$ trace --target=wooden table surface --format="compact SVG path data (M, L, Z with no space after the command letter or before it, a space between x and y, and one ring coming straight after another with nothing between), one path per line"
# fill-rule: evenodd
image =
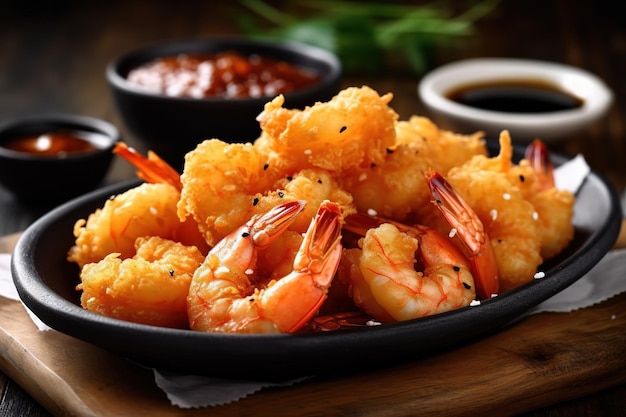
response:
M118 53L145 43L165 39L237 32L231 13L237 3L180 0L89 2L66 0L57 2L9 2L0 14L0 122L22 115L54 112L78 114L106 119L120 128L126 141L143 151L146 147L127 131L115 109L104 76L104 67ZM593 170L602 174L621 192L626 185L626 101L626 20L612 1L526 1L502 0L493 13L476 24L476 33L459 47L443 46L434 51L435 65L464 58L484 56L526 57L566 63L591 71L604 80L615 92L615 102L607 118L563 142L551 145L551 150L568 155L583 154ZM544 416L557 417L598 415L609 416L626 416L626 385L618 385L568 402L554 404L547 395L545 407L525 414L534 417ZM403 119L413 114L428 115L416 96L416 86L420 76L404 71L381 76L350 75L345 77L345 86L367 84L381 92L392 92L395 96L392 105ZM0 187L0 236L20 231L52 207L23 205ZM0 372L0 416L45 416L50 415L13 381ZM122 161L116 161L105 181L111 183L133 177L133 170Z

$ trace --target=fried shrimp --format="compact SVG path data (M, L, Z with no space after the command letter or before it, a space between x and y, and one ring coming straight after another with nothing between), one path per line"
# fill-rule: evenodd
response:
M283 172L290 173L306 168L321 168L334 172L357 166L367 166L380 163L384 160L387 148L393 146L395 139L395 123L398 117L397 113L388 105L392 98L391 94L380 95L372 89L364 86L360 88L352 87L341 91L328 102L318 103L303 110L283 109L284 98L280 95L267 104L258 118L263 132L256 144L270 155L270 164L278 166Z
M424 173L431 169L444 173L454 166L464 163L476 155L486 155L487 152L481 132L471 135L461 135L439 129L428 118L413 116L407 121L396 122L396 144L388 149L383 162L365 167L355 167L345 170L339 179L341 186L353 195L357 210L361 212L372 211L383 217L403 220L427 204L431 198L430 192L424 181Z
M157 237L137 239L135 256L122 260L119 253L111 253L98 262L85 265L81 272L81 282L76 289L82 290L81 305L86 309L107 316L133 322L165 327L188 328L187 318L186 299L193 274L204 260L204 255L194 246L185 246L179 243Z
M302 233L306 231L310 222L315 216L322 202L326 200L332 201L340 207L342 217L356 212L353 203L352 195L341 188L335 179L326 170L318 169L304 169L294 174L280 179L272 185L272 191L267 191L264 195L259 194L254 201L254 214L261 214L268 211L273 207L287 201L303 200L307 202L301 213L293 222L289 229Z
M500 291L507 291L533 279L537 269L543 260L540 254L541 244L539 224L534 206L526 200L520 188L512 183L510 173L513 166L512 157L512 148L508 132L503 132L500 137L500 153L495 157L476 156L467 163L451 169L446 178L462 198L475 211L491 241L500 276ZM445 233L450 232L450 225L442 220L438 213L431 208L424 211L431 211L422 217L423 222Z
M482 222L476 213L471 207L445 179L438 172L428 171L425 176L434 199L433 202L447 222L451 227L449 237L458 237L471 264L471 268L477 287L476 292L480 299L485 299L499 293L500 276L490 237L486 232Z
M140 323L210 332L255 333L287 333L367 326L437 314L467 305L473 300L484 300L532 280L541 262L560 253L573 240L573 194L555 188L548 151L538 141L530 146L526 157L516 164L508 131L501 132L499 155L490 158L482 131L467 135L441 129L428 118L415 116L403 121L389 105L393 97L366 86L345 88L328 102L320 102L302 109L287 109L282 94L267 102L258 118L262 135L252 143L228 143L217 138L204 140L186 155L181 174L151 151L146 158L121 142L113 151L135 165L145 183L110 198L100 208L74 224L75 241L66 258L80 267L81 306L96 313Z
M430 119L418 116L412 116L406 121L399 121L396 126L396 144L404 144L416 147L418 152L426 154L431 163L431 168L444 175L453 167L462 165L476 155L488 156L483 132L478 132L468 135L459 134L438 128Z
M525 157L518 166L514 166L511 170L512 181L517 181L525 197L534 207L540 223L541 255L544 260L554 257L569 245L574 236L574 226L572 222L575 198L570 191L556 188L553 175L553 167L549 153L545 145L540 140L535 140L528 146Z
M363 213L372 211L381 216L400 220L404 219L412 212L423 205L427 205L430 199L430 192L424 181L424 172L433 165L426 152L421 152L412 146L402 144L388 150L384 161L380 164L374 164L365 168L357 167L347 170L339 180L342 187L354 197L354 203L358 211Z
M177 215L177 206L180 196L179 192L173 185L144 183L106 201L103 207L98 209L87 218L78 220L75 224L73 232L76 238L74 246L69 250L68 260L76 263L81 267L88 263L98 262L111 253L119 253L122 259L132 257L135 253L135 240L140 237L156 236L180 242L188 246L193 245L204 251L209 250L195 222L191 220L181 222Z
M292 271L280 278L264 283L256 274L258 253L280 236L301 211L305 203L300 200L279 205L262 215L255 217L223 239L211 250L204 263L195 271L187 301L190 327L195 330L216 332L255 333L295 332L305 325L318 310L326 298L328 289L334 277L341 255L342 247L340 241L341 228L339 206L328 201L321 205L317 215L310 224L292 265Z
M178 206L178 215L182 220L191 216L197 222L209 245L213 246L222 238L252 217L254 200L258 194L272 188L270 187L282 174L268 164L267 157L261 153L251 144L231 144L215 139L204 141L186 155L184 170L181 176L182 188L181 197Z
M352 268L350 278L351 290L355 303L381 322L402 321L439 313L466 306L475 298L474 282L469 265L464 257L450 241L434 230L425 228L415 229L413 235L401 232L397 227L389 223L384 223L376 228L368 230L362 242L362 249L358 258L358 268ZM416 253L421 258L417 263L425 266L419 271L415 271Z

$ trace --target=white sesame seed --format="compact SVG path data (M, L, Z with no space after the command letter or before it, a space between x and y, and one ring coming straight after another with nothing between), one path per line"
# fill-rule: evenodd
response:
M477 306L481 305L481 302L478 300L473 300L470 302L470 306Z
M225 191L236 191L236 186L233 184L228 184L224 186L221 188Z
M611 320L615 320L617 318L616 314L612 314L611 319Z
M498 215L498 211L496 209L492 209L490 212L491 219L494 221L497 219Z
M250 268L248 269L246 269L244 273L244 274L248 275L252 275L254 274L254 270Z
M224 273L229 273L230 271L230 270L227 266L223 265L219 267L215 270L215 275L218 275Z
M456 228L452 228L449 232L448 237L452 238L456 235L457 231L457 229Z
M545 272L541 271L537 271L539 272L535 273L534 278L536 279L540 279L545 277L546 276Z
M499 295L496 293L492 293L490 297L493 298L497 297Z
M305 155L310 155L312 154L312 150L308 149L305 149L304 152Z
M374 320L369 320L365 323L367 327L368 326L377 326L382 325L382 323Z
M158 215L158 211L155 207L151 206L149 209L150 214L154 216Z
M365 181L367 178L367 173L361 173L359 176L358 181L361 182Z
M376 210L371 208L367 210L367 214L370 216L377 216L378 214Z
M534 212L533 212L532 216L535 221L539 219L539 215L536 211Z
M503 199L505 200L509 200L511 199L511 195L508 193L504 193L502 196Z

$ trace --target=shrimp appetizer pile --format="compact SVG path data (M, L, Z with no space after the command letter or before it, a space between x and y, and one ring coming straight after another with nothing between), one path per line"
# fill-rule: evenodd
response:
M501 133L499 155L489 157L482 132L464 135L442 130L426 118L415 116L402 122L389 104L393 96L366 87L345 89L332 99L300 110L283 108L284 98L277 95L257 118L263 132L254 143L230 144L218 139L207 139L186 155L182 175L151 151L146 158L120 142L114 152L134 164L145 183L111 198L99 209L74 225L75 245L69 250L68 260L80 266L81 305L88 310L126 321L208 332L261 333L322 331L409 320L464 307L531 281L541 263L561 252L573 238L573 194L555 188L549 154L539 140L530 145L525 159L514 163L511 139L507 131Z

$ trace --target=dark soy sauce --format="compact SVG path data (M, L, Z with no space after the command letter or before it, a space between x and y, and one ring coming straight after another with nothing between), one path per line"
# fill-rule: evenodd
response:
M467 85L450 90L446 95L447 98L463 105L486 110L511 113L543 113L556 112L575 109L583 106L583 101L579 98L567 93L548 83L536 80L501 80Z

